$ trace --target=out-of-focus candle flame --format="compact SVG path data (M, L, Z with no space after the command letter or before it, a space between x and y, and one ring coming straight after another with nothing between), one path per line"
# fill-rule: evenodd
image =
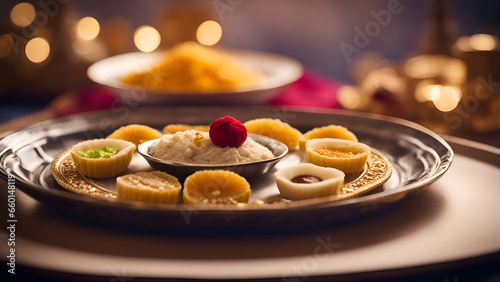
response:
M40 37L36 37L28 41L28 42L26 46L25 51L27 58L31 61L35 63L39 63L45 61L49 55L50 53L50 47L49 42L44 38Z
M475 34L470 37L469 42L470 40L470 45L474 50L483 51L490 51L495 49L497 44L496 41L495 37L492 36L487 34Z
M434 104L437 109L443 112L447 112L451 111L456 108L462 96L462 92L461 92L460 88L453 86L442 86L438 88L439 95L432 100Z
M139 27L134 34L134 42L136 46L140 51L145 52L151 52L155 50L159 45L161 41L161 37L159 32L152 26L145 25Z
M455 45L459 50L463 52L480 51L491 51L497 49L498 45L498 38L495 36L487 34L475 34L471 36L463 36L458 39Z
M204 22L197 28L196 35L198 42L206 46L210 46L214 45L220 41L222 34L222 29L220 25L220 24L215 21L211 20L208 20Z
M12 48L11 40L11 36L7 34L4 34L0 36L0 58L3 58L7 56L11 52Z
M95 39L98 35L100 31L100 24L95 18L88 16L79 20L76 26L76 33L78 38L80 39L87 40L91 40Z
M465 82L467 71L467 66L462 60L443 55L421 55L408 60L404 65L404 71L411 77L419 79L423 79L441 77L448 83L455 84L459 84Z
M12 22L13 23L17 26L21 27L25 27L31 24L34 20L36 15L36 11L34 7L31 3L26 2L22 2L14 6L14 7L11 11L10 18Z
M361 96L358 89L356 87L347 85L338 89L337 94L337 98L340 104L345 108L350 110L355 109L359 107L361 103Z

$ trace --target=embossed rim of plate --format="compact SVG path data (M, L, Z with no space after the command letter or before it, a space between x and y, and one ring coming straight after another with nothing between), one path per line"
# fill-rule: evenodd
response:
M393 170L392 165L388 159L382 153L377 150L372 148L371 153L367 161L367 169L353 181L344 186L338 195L329 196L303 200L291 201L283 201L271 203L260 204L232 205L191 205L188 207L200 210L226 210L230 211L243 210L266 210L294 208L335 201L351 199L362 195L374 190L384 184L391 177ZM116 193L99 186L89 178L84 176L77 172L68 149L56 157L51 164L51 171L54 178L62 187L72 192L90 197L108 200L113 200L125 204L139 205L143 206L160 207L166 210L180 210L180 206L186 209L186 205L164 205L148 204L137 202L128 202L116 200Z

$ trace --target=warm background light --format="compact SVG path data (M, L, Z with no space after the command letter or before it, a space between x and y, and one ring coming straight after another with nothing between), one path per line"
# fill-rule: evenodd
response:
M420 79L442 77L447 83L459 84L465 82L467 71L467 65L462 60L442 55L421 55L408 60L404 65L404 70L410 77Z
M475 34L470 37L470 45L474 50L483 51L490 51L495 49L496 45L496 41L494 37L490 35L486 34Z
M27 58L31 61L35 63L39 63L42 62L49 56L50 52L50 46L48 42L45 38L37 37L35 37L28 42L25 50Z
M436 98L432 100L437 109L443 112L447 112L451 111L456 108L461 98L462 94L461 90L457 87L451 86L442 86L438 88L439 96L438 94Z
M204 22L197 28L196 35L198 42L204 45L209 46L216 45L214 44L218 43L221 38L222 34L222 29L220 25L220 24L215 21L211 20L208 20Z
M22 2L18 4L12 9L10 16L12 22L16 25L20 27L25 27L31 24L34 20L36 15L36 11L33 5L29 3L25 2Z
M140 27L135 31L134 36L134 42L136 46L140 51L145 52L151 52L155 50L159 45L161 41L160 33L154 28L150 26L145 25Z
M76 26L76 33L78 38L85 40L90 40L95 39L98 35L100 31L100 27L99 22L94 18L89 16L83 18L79 20Z
M4 34L0 36L0 58L6 57L11 51L12 47L10 35L6 34Z

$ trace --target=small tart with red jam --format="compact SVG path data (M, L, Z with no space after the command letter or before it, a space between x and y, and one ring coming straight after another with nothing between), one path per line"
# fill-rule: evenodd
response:
M368 157L371 151L370 147L365 144L347 140L328 138L321 139L315 139L311 140L306 143L306 151L309 162L319 166L335 168L340 170L347 174L360 172L364 169Z
M299 144L300 150L305 151L305 145L307 141L315 139L324 138L331 138L348 140L357 142L358 140L354 133L353 133L346 128L342 126L338 125L326 125L328 126L317 127L310 130L302 135L299 140Z
M318 166L310 163L301 163L299 164L281 169L274 173L276 183L281 195L285 198L293 200L297 200L308 199L333 195L337 195L343 186L345 175L343 172L337 169Z

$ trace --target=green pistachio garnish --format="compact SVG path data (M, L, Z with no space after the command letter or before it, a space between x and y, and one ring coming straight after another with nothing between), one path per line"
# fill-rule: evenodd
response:
M91 149L85 152L80 151L76 153L82 157L95 159L102 158L109 158L112 156L116 155L118 149L114 148L110 148L106 146L102 149Z

